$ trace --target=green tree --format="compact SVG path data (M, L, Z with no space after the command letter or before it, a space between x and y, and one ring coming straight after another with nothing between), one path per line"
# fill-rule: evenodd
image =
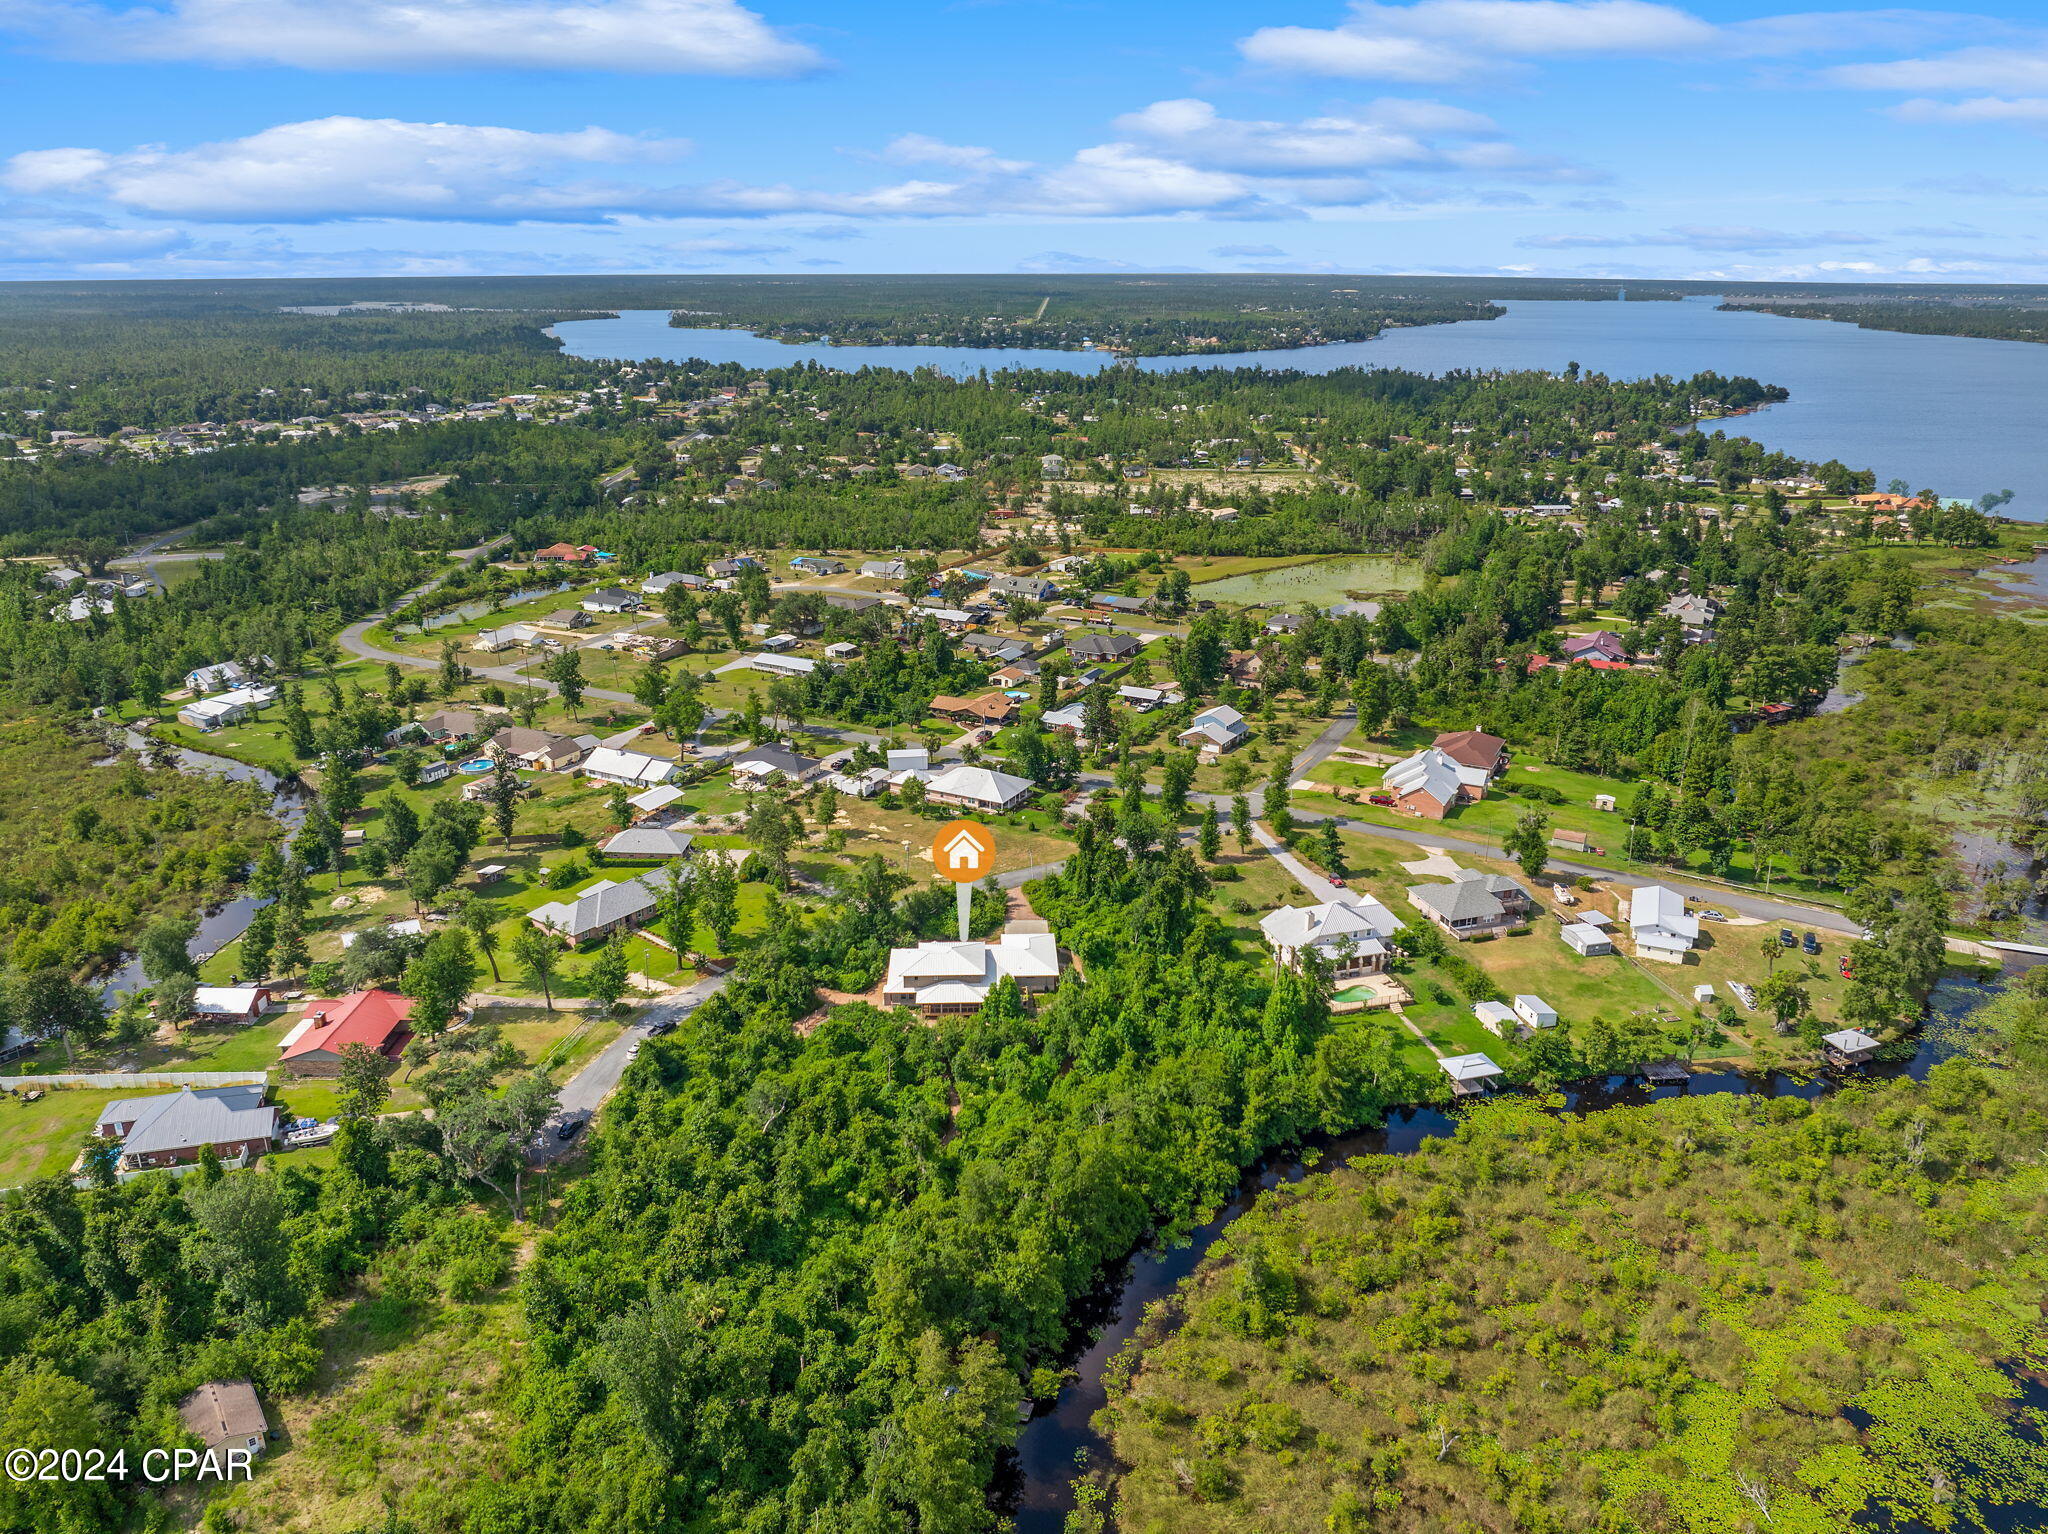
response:
M694 940L697 896L697 880L679 859L672 859L664 865L662 882L656 890L663 927L675 956L675 967L680 968Z
M196 938L198 926L196 919L188 915L167 914L150 921L137 940L136 950L144 976L154 984L176 975L196 976L198 967L189 950L190 943Z
M390 1097L389 1062L364 1045L351 1043L342 1048L337 1085L337 1119L343 1123L359 1123L376 1118Z
M459 919L475 948L488 962L494 983L501 978L495 957L501 943L498 927L506 918L505 908L498 903L473 896L464 903L459 912Z
M1220 859L1222 839L1220 821L1214 801L1210 801L1203 804L1198 840L1199 851L1204 860L1213 863Z
M399 989L415 1001L410 1020L415 1031L429 1038L438 1037L458 1015L475 984L478 970L468 933L459 927L448 927L435 934L405 970Z
M721 953L729 953L731 938L738 925L738 872L729 860L717 858L705 861L700 870L699 917L707 929L712 933Z
M1540 878L1547 864L1549 852L1549 819L1543 812L1531 810L1522 813L1504 840L1504 849L1518 864L1527 878L1534 880Z
M552 1012L552 984L559 967L561 956L560 941L552 935L530 925L520 928L511 945L512 955L528 983L535 988L542 990L547 1008Z
M548 661L543 670L543 676L555 686L569 712L573 714L580 708L585 688L580 649L567 648Z
M629 988L629 962L622 934L615 932L608 937L592 960L586 978L587 988L601 1015L612 1016Z

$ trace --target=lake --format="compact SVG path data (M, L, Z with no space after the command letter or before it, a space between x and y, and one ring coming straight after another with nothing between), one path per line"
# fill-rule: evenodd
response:
M2008 487L2018 493L2007 512L2034 522L2048 518L2048 345L1860 330L1849 325L1718 310L1712 297L1672 302L1510 302L1502 319L1399 329L1369 341L1242 354L1136 359L1133 365L1154 372L1218 366L1260 366L1322 372L1344 367L1400 368L1435 374L1458 370L1562 370L1570 361L1615 378L1710 371L1754 377L1790 389L1791 401L1727 423L1727 429L1799 457L1873 469L1881 486L1893 478L1965 499ZM1014 366L1094 371L1118 360L1100 352L956 347L790 345L739 330L670 327L667 310L634 310L612 319L563 322L552 329L570 355L606 359L701 359L767 368L814 361L842 369L931 367L958 377Z

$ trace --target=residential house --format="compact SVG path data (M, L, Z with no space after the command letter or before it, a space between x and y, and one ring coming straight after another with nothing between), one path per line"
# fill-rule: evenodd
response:
M987 615L986 610L968 610L931 606L913 606L910 610L911 619L928 619L950 634L962 632L985 621Z
M585 613L618 615L639 610L644 605L641 596L622 588L612 587L593 592L582 599L580 606Z
M271 993L266 987L250 985L246 986L199 986L195 992L192 1005L193 1016L212 1021L229 1021L246 1024L256 1021L267 1009L271 1000Z
M478 735L482 730L483 716L475 711L467 709L443 709L427 715L414 722L416 728L429 740L438 742L466 740Z
M1032 648L1022 640L991 634L969 634L962 639L961 647L984 661L992 663L1006 663L1028 657Z
M177 716L179 722L203 731L210 731L239 722L277 700L280 695L279 689L269 684L237 688L214 697L194 701L181 708Z
M1197 714L1188 728L1180 732L1177 738L1181 743L1195 746L1205 758L1233 751L1248 738L1249 728L1243 714L1228 705L1217 705Z
M1137 654L1142 647L1142 641L1135 635L1117 632L1083 634L1068 637L1065 647L1067 654L1079 662L1100 663L1121 661Z
M1045 994L1057 987L1061 964L1056 940L1051 933L1005 932L993 942L929 941L891 951L882 997L885 1006L915 1006L927 1017L978 1011L992 988L1005 977L1013 978L1026 994Z
M1456 763L1468 799L1475 800L1482 797L1487 786L1506 771L1509 759L1505 740L1482 731L1468 730L1439 734L1431 746Z
M1848 1028L1836 1032L1823 1035L1821 1041L1826 1055L1830 1062L1838 1066L1863 1064L1874 1058L1881 1047L1879 1039L1859 1029Z
M815 660L799 656L766 652L755 652L740 658L740 663L754 670L777 676L798 677L806 676L818 670L820 663Z
M248 1380L208 1381L178 1404L178 1413L185 1430L202 1441L207 1451L221 1457L220 1463L226 1466L228 1453L253 1456L265 1450L269 1426L255 1390Z
M1432 747L1388 768L1383 775L1383 787L1393 797L1395 809L1433 820L1443 820L1452 808L1465 799L1465 786L1458 767L1446 754Z
M595 621L590 612L577 608L564 608L550 613L541 621L547 627L580 630L592 627Z
M649 861L662 862L687 857L694 842L693 834L663 827L633 826L617 832L600 844L600 850L606 858L621 861Z
M757 788L778 780L801 784L819 776L824 769L821 762L773 745L753 746L731 759L732 774L736 784L744 788Z
M1677 891L1661 885L1639 886L1630 892L1628 920L1631 938L1639 958L1648 958L1668 963L1684 963L1684 956L1699 939L1700 919L1686 914L1684 897Z
M1674 618L1679 622L1689 642L1704 642L1712 638L1714 624L1722 610L1721 604L1710 597L1691 594L1682 594L1667 601L1660 609L1661 614Z
M1402 925L1392 912L1371 895L1351 892L1314 907L1281 907L1262 916L1259 927L1280 963L1299 968L1303 952L1313 951L1338 981L1385 970L1390 954L1386 942Z
M705 589L709 583L704 577L681 571L667 571L655 575L642 582L640 589L643 595L656 596L663 594L672 587L680 586L686 589Z
M370 988L339 999L309 1001L303 1018L280 1043L279 1067L294 1076L338 1076L344 1051L358 1045L390 1062L396 1062L413 1035L409 1025L413 1000L394 991Z
M269 1152L277 1136L278 1107L264 1103L266 1085L260 1083L183 1089L173 1093L111 1100L103 1107L94 1131L97 1138L120 1141L117 1170L128 1172L194 1163L208 1146L223 1161L238 1165Z
M1464 1055L1438 1058L1437 1065L1449 1078L1454 1094L1460 1096L1473 1095L1484 1092L1491 1083L1506 1074L1482 1052Z
M900 581L908 577L908 563L902 559L891 560L869 561L862 564L859 572L863 577L886 580Z
M760 561L745 555L711 560L707 566L707 573L713 580L725 580L734 579L747 570L762 568Z
M229 661L196 668L185 675L184 686L196 694L224 692L241 686L250 679L250 674L239 662Z
M1306 626L1307 620L1303 615L1282 612L1271 615L1264 624L1264 632L1270 635L1289 635L1299 632Z
M542 930L556 933L571 947L608 936L613 932L630 930L649 922L659 910L655 890L639 878L620 881L603 880L593 884L569 900L544 904L529 912L529 920Z
M532 557L534 563L555 563L578 564L588 563L595 551L591 546L574 546L559 542L536 551Z
M582 760L579 770L586 779L641 788L659 785L671 780L680 765L676 761L600 745Z
M822 654L828 661L841 661L850 660L859 655L861 646L850 641L837 641L823 646Z
M1598 659L1613 663L1627 663L1629 656L1626 645L1619 636L1610 631L1598 630L1585 634L1568 636L1561 642L1560 651L1568 662Z
M519 765L545 771L563 771L584 758L586 748L576 740L545 731L509 725L497 731L488 743L492 750L510 757Z
M1067 735L1079 741L1085 734L1085 710L1078 702L1043 712L1040 721L1041 727L1046 730Z
M840 559L824 556L801 555L791 559L789 563L793 570L816 576L832 576L846 573L848 566Z
M1113 593L1097 592L1088 595L1085 605L1092 610L1123 616L1142 616L1149 612L1152 606L1150 599Z
M1509 877L1475 870L1459 870L1451 883L1411 886L1405 892L1411 904L1458 940L1505 931L1526 919L1533 905L1527 891Z
M872 610L882 604L880 597L857 592L827 591L819 594L825 605L836 610L857 614Z
M999 575L989 583L988 594L995 598L1036 601L1042 603L1054 601L1059 596L1059 586L1045 577L1017 575Z
M926 786L925 796L928 802L956 805L992 813L1008 811L1023 803L1036 787L1031 780L987 768L962 764L953 767L933 778Z
M1007 725L1016 718L1019 703L999 691L973 699L944 695L934 696L929 711L939 717L953 719L962 723L999 726Z

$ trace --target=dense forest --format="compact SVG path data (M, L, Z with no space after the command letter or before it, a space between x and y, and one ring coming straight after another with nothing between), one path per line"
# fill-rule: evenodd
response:
M19 712L11 707L0 715L0 778L9 789L0 803L0 952L14 977L31 977L113 959L151 916L166 912L183 913L226 896L240 884L247 864L274 833L263 794L249 785L182 774L127 756L116 764L93 765L107 754L105 744L49 710ZM0 1025L36 1025L32 1006L20 1015L0 1000Z
M2042 1005L2038 986L1999 1005L2012 1032L1988 1036L1989 1058L1950 1060L1922 1083L1900 1079L1809 1097L1703 1096L1574 1115L1522 1100L1481 1107L1410 1157L1362 1155L1329 1175L1275 1189L1234 1225L1179 1297L1151 1312L1113 1378L1107 1424L1120 1468L1106 1497L1095 1487L1080 1527L1100 1530L1105 1502L1123 1531L1495 1531L1804 1529L2032 1527L2048 1493L2038 1376L2048 1279L2041 1268Z
M1860 328L1925 334L2022 341L2048 341L2048 293L2031 288L2012 298L1974 298L1962 303L1949 298L1879 299L1857 297L1824 300L1739 298L1723 304L1723 308L1765 312L1786 317L1854 324Z

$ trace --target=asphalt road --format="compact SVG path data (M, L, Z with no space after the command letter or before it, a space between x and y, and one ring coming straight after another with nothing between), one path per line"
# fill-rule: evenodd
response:
M533 1159L538 1163L558 1159L580 1143L581 1136L566 1142L555 1137L559 1126L573 1120L583 1124L585 1133L603 1103L620 1083L636 1045L649 1038L656 1023L681 1021L725 985L728 976L716 975L702 979L672 997L643 1007L627 1025L562 1088L560 1112L543 1131ZM600 1020L594 1026L609 1027L610 1023Z

